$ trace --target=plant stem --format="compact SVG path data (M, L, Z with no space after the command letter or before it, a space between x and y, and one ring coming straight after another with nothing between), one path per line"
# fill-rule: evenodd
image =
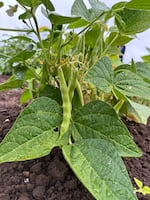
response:
M0 28L0 31L4 31L15 32L26 32L27 33L34 32L34 30L32 29L29 30L25 29L18 29L4 28Z
M103 11L100 15L93 20L84 28L76 35L68 40L68 41L61 45L61 49L62 48L68 44L74 39L77 37L89 28L90 28L92 24L93 24L101 17L107 12L105 11Z

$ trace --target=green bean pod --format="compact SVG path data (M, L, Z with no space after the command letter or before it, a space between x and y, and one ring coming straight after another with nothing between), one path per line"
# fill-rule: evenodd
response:
M63 72L62 68L60 68L62 67L58 68L58 74L60 86L61 93L62 97L63 105L63 118L60 129L60 137L61 137L66 133L68 129L70 124L71 114L72 107L69 94L69 90L67 86L65 78Z
M75 70L71 69L71 76L69 82L68 88L69 92L70 102L72 102L72 99L74 95L74 91L76 87L77 76L78 74L77 70Z

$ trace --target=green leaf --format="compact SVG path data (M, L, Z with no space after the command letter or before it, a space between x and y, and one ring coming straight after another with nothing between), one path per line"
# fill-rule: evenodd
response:
M128 107L128 111L130 114L131 112L133 116L134 114L134 118L136 119L136 122L141 123L146 125L147 124L147 120L150 115L150 107L134 102L133 101L128 99L129 104Z
M23 6L25 6L32 7L32 8L36 6L40 5L40 0L16 0L17 2Z
M90 15L89 11L86 6L83 0L75 0L72 6L71 10L71 14L75 16L79 16L88 21L90 21Z
M88 72L85 77L85 80L95 85L97 89L101 90L106 93L108 93L112 91L114 89L118 90L122 94L130 97L135 96L139 97L143 99L150 99L150 88L148 83L147 83L140 77L136 74L128 70L122 72L117 74L114 74L114 70L113 72L112 67L110 60L106 57L102 57L99 61L96 62Z
M126 8L134 9L143 10L150 10L150 1L148 0L133 0L131 1L126 4Z
M123 10L116 13L118 15L115 15L115 20L116 24L121 32L127 34L134 34L142 32L150 28L150 11L148 10L144 10L126 9L127 8L123 9ZM123 22L124 24L124 25L122 24Z
M2 2L0 2L0 8L4 6L4 3Z
M63 147L63 154L70 166L77 176L93 196L97 200L138 200L133 192L132 185L129 178L126 170L121 159L113 145L107 141L102 139L85 139L87 140L82 140L75 143L71 145L67 145Z
M23 20L32 18L33 17L30 10L27 10L27 11L20 15L19 16L19 20Z
M62 99L60 89L55 87L51 85L46 85L39 93L40 98L41 96L45 96L50 98L56 101L61 105L62 105Z
M141 76L144 80L150 83L150 62L148 63L137 62L136 65L137 75Z
M83 19L80 19L76 21L71 23L71 24L68 25L69 30L70 29L73 29L83 27L87 25L89 23L87 21Z
M88 0L94 12L98 15L104 11L109 10L109 9L105 3L98 0Z
M23 84L23 81L18 79L19 80L9 80L1 84L0 85L0 91L11 89L21 88Z
M146 56L142 56L143 61L146 62L150 62L150 55L144 55Z
M93 66L88 72L85 77L85 80L90 82L94 84L97 88L107 93L111 91L112 89L113 79L113 75L112 66L110 61L107 57L103 57L97 62L93 65Z
M116 148L120 155L123 156L129 157L136 156L140 156L141 154L139 150L133 141L129 133L127 128L125 126L119 119L116 113L113 108L104 102L100 101L94 101L88 104L87 104L83 107L75 114L73 118L72 129L74 139L77 140L90 138L94 138L98 139L101 138L107 140L115 145Z
M36 42L32 39L22 35L18 36L14 36L7 39L11 41L17 39L18 39L18 40L27 42L31 43L35 43Z
M76 21L80 19L80 17L73 17L63 16L55 13L51 13L50 15L49 13L49 18L52 24L57 24L59 25L64 24L68 24Z
M22 104L27 102L33 98L32 93L30 89L25 89L20 98L20 103Z
M143 183L139 180L136 178L134 178L134 180L136 184L139 188L142 188L143 187Z
M55 8L50 0L41 0L41 1L44 5L46 8L47 9L50 11L55 11Z
M8 62L12 63L16 62L25 61L30 58L34 55L36 51L32 50L33 51L26 50L24 50L20 52L13 57L8 60Z
M115 37L116 37L116 38L112 44L110 45L113 46L121 46L125 44L130 42L130 41L134 39L135 38L128 37L130 36L123 35L119 35L117 36L118 33L114 32L113 33L112 32L106 40L106 44L108 44L109 45Z
M142 194L145 195L150 195L150 187L146 186L144 186L142 190Z
M47 155L51 150L54 147L58 145L57 141L59 134L55 129L59 127L62 120L62 111L58 103L50 98L45 97L41 97L36 99L28 106L23 110L17 119L13 126L4 139L0 145L0 162L17 161L33 159Z
M126 72L128 71L124 72L123 72L116 75L114 82L114 87L118 90L125 95L130 97L135 96L139 97L143 99L150 99L150 89L149 84L144 81L143 80L143 79L139 77L139 76L132 72Z

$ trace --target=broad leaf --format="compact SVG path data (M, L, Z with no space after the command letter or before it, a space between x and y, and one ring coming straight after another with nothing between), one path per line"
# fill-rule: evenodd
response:
M72 126L73 138L74 136L75 141L77 141L81 139L94 138L98 139L101 138L107 140L115 145L116 148L120 155L123 156L129 157L136 156L140 156L141 154L139 150L131 138L127 128L125 126L119 119L116 113L111 106L110 106L104 102L100 101L94 101L88 104L87 104L78 111L74 116L72 120L73 121Z
M44 5L46 8L47 9L50 11L55 11L55 9L51 1L49 0L41 0L41 1Z
M108 44L109 45L113 40L113 44L112 42L111 46L121 46L131 41L132 40L134 39L130 37L125 35L121 35L115 32L113 32L113 34L112 32L106 40L106 44Z
M131 116L131 120L133 116L134 121L138 122L139 123L145 124L145 125L147 124L147 120L150 115L150 107L134 102L128 99L128 114L127 114L130 119Z
M108 10L109 10L109 9L105 3L98 0L89 0L89 2L93 10L96 14L97 15L98 15L102 12Z
M39 5L40 4L40 0L16 0L17 2L23 6L25 6L32 7L32 8Z
M150 10L150 1L148 0L133 0L131 1L126 4L126 8L134 9L145 10Z
M102 139L85 139L87 140L82 140L71 145L67 145L63 147L63 153L65 158L69 164L72 169L80 180L91 193L96 200L137 200L137 199L133 191L133 188L124 165L121 159L113 145L107 141Z
M67 28L71 29L80 28L85 26L89 23L87 21L81 18L81 19L78 20L69 24Z
M143 79L139 77L139 76L132 72L123 72L116 75L114 82L114 87L118 90L125 95L130 97L135 96L139 97L143 99L150 99L150 89L149 84L144 81L143 80Z
M61 106L62 104L62 99L60 89L55 87L51 85L47 85L39 92L39 96L42 96L40 97L44 96L48 97L54 100L60 104Z
M1 84L0 85L0 91L11 89L21 88L23 84L23 81L18 79L16 80L9 80Z
M136 65L137 74L140 76L146 81L150 83L150 62L148 63L137 62Z
M36 51L32 50L33 51L28 50L24 50L20 52L13 57L8 60L8 62L12 63L15 62L25 61L30 58L34 55Z
M149 28L150 28L150 10L144 10L126 9L125 7L125 9L116 13L115 18L116 23L120 31L126 34L134 34L142 32Z
M56 130L60 125L62 118L62 111L58 103L50 98L45 97L41 97L34 100L30 105L25 108L18 118L13 126L0 145L0 162L16 161L33 159L47 155L51 150L51 149L57 145L57 139L60 134Z
M88 73L86 74L85 79L86 80L92 83L99 89L107 93L111 91L113 82L113 73L111 64L110 60L106 57L101 58L98 62L97 61Z
M79 16L88 21L90 21L90 15L89 11L86 6L83 0L75 0L71 9L71 14L75 16Z
M97 89L101 90L106 93L110 92L114 89L118 90L122 94L130 97L135 96L139 97L143 99L150 99L150 88L148 83L147 83L140 77L136 74L132 72L128 69L117 74L113 71L111 62L110 61L107 57L103 57L93 65L86 75L85 78L86 81L90 82L95 85Z
M58 24L59 25L64 24L68 24L76 21L80 19L80 17L71 17L59 15L55 13L51 13L50 15L49 13L49 18L52 24Z

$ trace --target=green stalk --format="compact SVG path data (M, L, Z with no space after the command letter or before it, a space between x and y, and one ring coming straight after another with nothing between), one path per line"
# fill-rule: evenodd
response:
M18 29L4 28L0 28L0 31L4 31L15 32L26 32L27 33L34 32L34 30L32 29L29 30L25 29L27 30L23 29Z

